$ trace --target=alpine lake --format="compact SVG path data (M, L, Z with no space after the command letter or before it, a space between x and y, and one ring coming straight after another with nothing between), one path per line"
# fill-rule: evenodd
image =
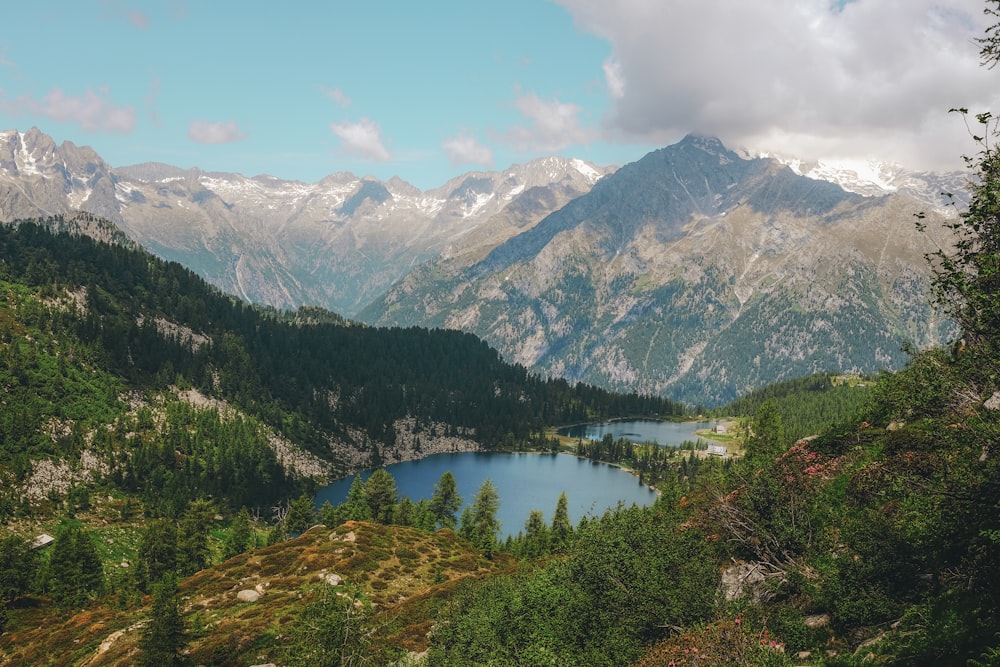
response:
M436 454L422 459L385 466L396 481L398 494L416 501L432 497L434 487L444 472L449 471L455 476L459 491L466 505L470 504L475 493L484 480L490 479L499 492L500 504L497 516L501 522L501 539L522 531L531 510L541 510L549 523L560 495L565 491L569 504L569 517L574 526L584 516L597 517L618 504L648 506L656 500L656 492L638 481L637 477L617 467L576 457L570 454L481 452ZM655 442L662 445L677 446L684 442L697 440L696 430L712 428L716 422L670 422L654 420L624 420L595 424L586 424L560 429L559 434L573 438L600 439L607 433L636 442ZM320 489L314 499L317 507L328 501L335 506L345 501L354 477L350 476ZM365 481L371 471L359 473Z

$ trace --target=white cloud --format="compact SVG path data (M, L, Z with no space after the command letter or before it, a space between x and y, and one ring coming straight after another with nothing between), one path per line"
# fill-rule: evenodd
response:
M246 138L245 134L239 130L237 123L233 120L213 123L198 119L191 122L188 131L188 137L196 142L204 144L217 144L237 142Z
M574 144L585 144L597 138L596 130L583 125L580 119L582 108L572 103L563 103L556 99L549 101L542 99L532 93L520 95L514 102L515 107L531 122L528 126L517 126L509 129L505 138L512 141L519 150L548 152L557 151Z
M711 133L734 145L827 157L876 157L894 159L915 167L933 168L958 162L958 154L971 145L961 122L947 113L949 107L1000 108L1000 84L996 73L980 66L974 38L983 35L983 0L856 0L839 7L828 0L775 0L765 3L735 3L730 0L675 0L656 2L641 0L556 0L572 13L578 25L610 42L613 51L603 68L613 107L603 123L606 137L665 144L689 132Z
M362 118L356 124L348 121L340 123L332 123L330 127L333 133L341 140L346 151L373 161L387 161L391 158L390 154L383 144L381 137L381 129L377 123L367 118Z
M85 131L100 131L129 134L135 127L135 112L133 107L115 105L107 99L105 90L101 95L89 89L83 96L76 97L68 95L59 88L54 88L40 100L26 95L19 97L12 101L3 100L0 105L3 110L14 115L37 114L58 122L77 122Z
M624 97L625 93L625 80L622 71L621 64L615 60L609 58L604 62L603 67L606 82L610 95L615 99L620 99Z
M491 149L479 143L475 138L461 132L458 136L445 140L441 146L448 156L452 165L477 164L489 167L493 165L493 155Z

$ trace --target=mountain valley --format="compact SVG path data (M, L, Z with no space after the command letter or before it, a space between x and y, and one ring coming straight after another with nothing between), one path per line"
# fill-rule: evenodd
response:
M78 208L113 221L131 238L161 257L180 262L222 289L250 301L285 309L312 304L376 325L455 328L477 334L512 361L546 375L622 390L656 393L692 403L719 404L762 384L820 371L871 372L901 365L905 346L926 347L952 335L949 323L930 309L925 299L930 274L923 255L950 243L942 227L953 214L940 192L961 192L961 176L914 173L883 165L844 166L740 155L712 139L693 136L615 171L564 158L545 158L500 172L472 172L424 193L396 178L386 182L340 173L313 184L185 169L151 163L113 169L90 149L55 142L35 129L0 134L0 219L67 213ZM916 233L914 213L925 212L926 233Z

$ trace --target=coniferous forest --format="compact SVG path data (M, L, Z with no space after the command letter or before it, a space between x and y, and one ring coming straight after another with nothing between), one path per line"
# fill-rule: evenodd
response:
M740 422L736 456L715 457L696 447L678 452L620 441L566 444L545 431L553 425L630 416L687 417L694 410L653 396L624 395L529 374L472 336L451 331L367 328L312 307L292 313L256 308L216 291L178 264L161 261L122 240L108 244L66 231L71 219L32 220L0 228L0 664L105 665L628 665L655 667L734 665L938 665L983 667L1000 665L1000 157L996 119L959 109L973 129L969 206L952 224L955 248L928 256L935 278L931 300L953 319L963 335L951 349L913 351L904 370L846 382L833 372L759 389L717 412ZM445 450L559 450L627 466L660 493L651 507L623 506L570 523L566 497L525 517L523 529L501 541L496 512L503 499L487 479L464 508L452 473L441 475L428 501L403 497L383 464L389 457L426 455L442 442ZM314 507L316 484L374 467L367 481L356 475L345 503ZM1000 63L1000 22L979 43L985 65ZM1000 18L1000 2L989 0L986 13Z

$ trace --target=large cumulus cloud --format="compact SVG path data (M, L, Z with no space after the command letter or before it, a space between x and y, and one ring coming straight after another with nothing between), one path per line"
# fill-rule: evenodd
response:
M609 40L613 50L603 69L613 107L605 121L605 132L613 137L667 143L690 131L716 135L733 144L812 157L865 157L892 159L923 169L958 166L958 156L972 147L960 118L947 114L951 106L1000 109L1000 72L980 66L976 39L986 24L982 0L773 0L763 4L725 0L623 0L611 4L602 0L558 0L574 17L580 28Z

